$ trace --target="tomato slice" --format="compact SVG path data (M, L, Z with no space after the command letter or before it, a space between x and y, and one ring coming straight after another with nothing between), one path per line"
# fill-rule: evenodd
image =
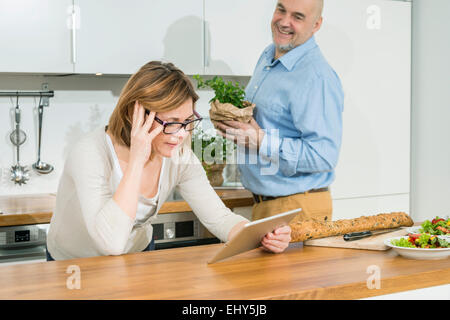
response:
M439 226L436 228L436 229L441 231L445 233L450 233L450 230L447 229L443 227Z

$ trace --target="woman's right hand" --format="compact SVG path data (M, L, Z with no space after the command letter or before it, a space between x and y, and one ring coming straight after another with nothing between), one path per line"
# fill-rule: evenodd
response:
M163 130L163 126L158 126L151 131L150 131L156 112L151 112L147 117L145 114L145 109L136 100L134 107L132 122L131 136L130 141L130 163L135 163L139 164L143 166L148 160L151 154L152 142L155 137Z

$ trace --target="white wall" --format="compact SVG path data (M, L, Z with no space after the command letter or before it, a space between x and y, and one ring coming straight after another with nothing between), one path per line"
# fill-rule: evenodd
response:
M437 215L450 215L450 73L450 37L450 21L447 17L450 13L450 0L413 0L412 50L412 112L411 179L411 212L413 219L418 221L431 218Z
M22 75L0 75L0 91L31 91L40 90L42 82L47 82L51 90L55 90L55 96L50 99L50 106L44 109L41 156L41 160L50 163L56 168L51 174L39 176L30 169L30 179L26 185L19 186L10 181L10 167L15 161L15 148L9 140L9 135L14 127L14 116L15 98L4 97L0 98L0 164L1 172L0 195L50 193L56 192L58 181L63 168L64 158L70 145L81 135L106 122L117 100L122 86L126 82L126 78L111 78L105 79L89 77L53 77ZM38 98L28 98L18 98L22 116L21 127L28 136L26 142L20 147L20 163L31 168L31 164L35 162L37 157L37 112Z
M54 91L54 97L50 99L50 105L44 109L41 155L41 161L47 162L55 166L55 170L47 175L39 175L31 169L31 165L37 160L37 109L39 98L27 97L19 98L19 104L21 111L21 128L27 135L27 139L20 149L20 162L22 166L26 165L29 170L30 179L26 184L19 186L10 181L10 168L15 162L16 149L9 140L9 136L14 128L14 110L16 103L15 98L5 97L0 97L0 195L18 195L52 193L56 193L60 175L62 173L65 157L72 144L82 135L96 128L107 124L110 115L115 107L122 89L128 79L128 76L102 76L80 75L62 76L24 75L0 74L0 91L34 91L41 90L42 83L49 83L49 89ZM200 97L197 103L197 109L202 116L208 118L209 102L214 93L209 90L196 90ZM242 85L246 85L250 77L224 77L225 80L239 81ZM206 118L202 124L204 128L213 127Z
M19 105L21 109L21 128L27 135L27 139L20 149L20 165L27 165L30 175L30 179L25 185L19 186L10 181L10 168L15 162L15 148L8 138L14 127L14 118L15 98L0 97L0 195L16 195L50 193L55 193L63 167L66 154L72 144L82 135L100 126L107 124L109 117L117 102L122 88L129 77L66 76L66 77L0 74L0 91L30 91L41 90L41 83L48 83L50 90L54 90L55 96L50 99L50 106L44 109L41 156L41 160L52 164L56 169L49 175L39 175L31 170L31 166L37 159L37 108L39 99L31 97L19 98ZM199 91L200 99L197 103L197 107L201 114L207 116L208 102L211 97L211 91Z

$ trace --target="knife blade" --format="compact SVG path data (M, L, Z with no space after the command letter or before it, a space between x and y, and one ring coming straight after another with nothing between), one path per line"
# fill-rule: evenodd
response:
M392 232L400 230L400 228L397 228L393 229L388 229L372 231L355 232L351 233L344 234L343 239L346 241L352 241L361 239L375 235Z

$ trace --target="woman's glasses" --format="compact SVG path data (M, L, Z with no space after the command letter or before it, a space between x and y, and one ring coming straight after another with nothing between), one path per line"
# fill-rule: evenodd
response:
M198 126L202 119L200 115L195 111L194 110L194 115L198 118L182 122L167 122L162 120L155 116L154 120L163 126L163 132L166 134L172 134L176 133L182 129L183 128L187 131L192 131ZM148 115L149 115L151 111L147 110L144 112Z

